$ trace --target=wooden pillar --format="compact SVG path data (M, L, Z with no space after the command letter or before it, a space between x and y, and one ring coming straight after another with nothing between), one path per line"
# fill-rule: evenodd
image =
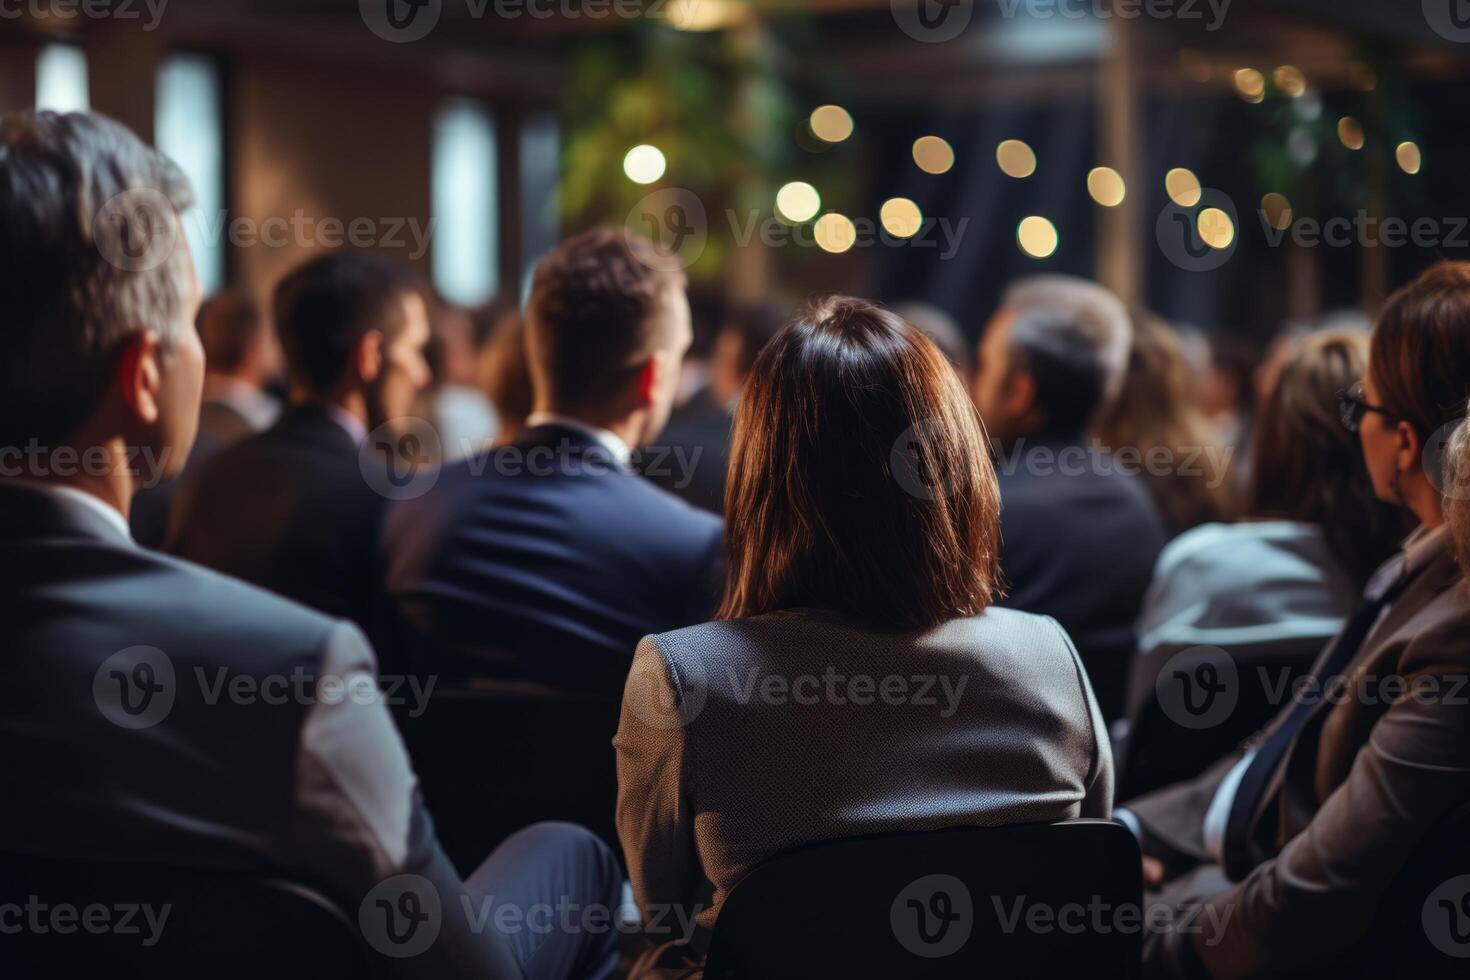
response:
M166 40L156 31L143 31L134 21L99 21L86 37L91 108L122 123L150 145L154 140L157 76L166 52Z
M1138 55L1137 27L1134 18L1114 17L1108 21L1108 48L1099 64L1096 84L1099 166L1109 166L1121 173L1128 192L1119 207L1098 209L1095 268L1098 281L1130 305L1143 303L1146 293L1145 273L1146 235L1150 234L1143 212L1147 200Z

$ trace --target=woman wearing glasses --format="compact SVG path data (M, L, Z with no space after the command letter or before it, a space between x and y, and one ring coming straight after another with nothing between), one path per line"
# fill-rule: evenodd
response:
M1375 914L1419 918L1426 895L1401 899L1406 907L1379 909L1380 901L1427 836L1470 797L1470 602L1444 526L1443 441L1464 416L1470 392L1470 263L1440 263L1390 299L1375 328L1363 388L1342 395L1342 421L1357 432L1375 493L1419 522L1398 553L1369 580L1360 609L1316 661L1306 686L1286 698L1276 719L1238 754L1190 784L1170 787L1130 804L1154 879L1217 863L1237 885L1204 898L1198 934L1170 933L1147 942L1145 975L1231 978L1333 971L1334 965L1371 952L1354 948L1381 933L1370 926ZM1167 898L1198 903L1201 891L1182 876L1168 886Z

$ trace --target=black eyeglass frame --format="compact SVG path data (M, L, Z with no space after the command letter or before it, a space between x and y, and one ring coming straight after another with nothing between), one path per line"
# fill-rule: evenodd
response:
M1370 412L1379 414L1392 421L1400 421L1401 417L1382 406L1373 404L1366 399L1364 386L1361 382L1338 393L1339 417L1341 423L1347 431L1355 434L1359 432L1364 417Z

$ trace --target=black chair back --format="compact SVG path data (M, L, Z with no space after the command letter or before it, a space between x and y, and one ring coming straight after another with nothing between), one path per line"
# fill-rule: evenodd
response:
M0 977L33 980L87 977L214 978L361 980L374 976L371 958L354 923L324 897L301 885L264 876L117 863L81 864L5 854L0 857L0 904L9 919L0 930Z
M487 683L476 688L436 689L418 717L397 717L442 847L462 874L469 875L500 842L521 828L540 821L557 820L582 824L617 849L614 815L616 804L616 771L612 740L619 722L619 704L588 696L558 692L533 684Z
M1143 920L1140 852L1132 836L1122 827L1106 821L1074 821L1058 824L951 830L853 839L822 844L781 856L754 870L732 890L720 912L710 944L705 976L711 980L779 980L817 976L914 978L1043 977L1133 978L1139 974Z

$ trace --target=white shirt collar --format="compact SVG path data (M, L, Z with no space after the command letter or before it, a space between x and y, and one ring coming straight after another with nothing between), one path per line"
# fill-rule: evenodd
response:
M105 520L128 540L132 540L131 530L127 521L120 511L100 498L84 491L72 487L31 480L6 481L46 494L57 497L88 509Z
M240 379L218 374L207 374L204 383L204 397L206 401L223 404L237 412L257 431L263 431L271 426L280 415L280 405L276 400L254 385Z
M626 442L612 431L591 425L581 420L549 412L534 412L527 419L527 428L548 425L556 425L576 431L594 440L606 449L623 467L631 464L632 452Z
M361 420L351 413L336 405L323 402L319 405L325 413L349 436L355 446L361 446L366 442L369 433Z

